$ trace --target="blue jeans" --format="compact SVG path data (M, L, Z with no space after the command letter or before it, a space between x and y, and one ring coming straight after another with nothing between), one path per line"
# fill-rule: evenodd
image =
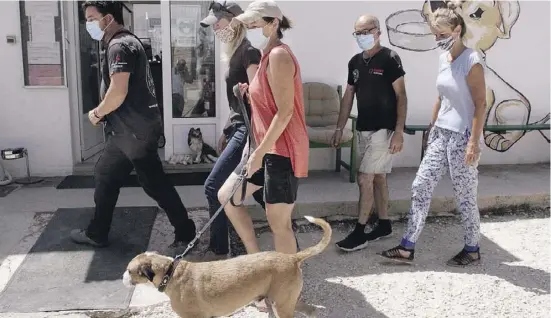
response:
M226 147L216 162L210 174L205 182L205 192L209 206L209 213L211 218L221 205L218 199L218 192L222 186L241 161L243 151L247 141L247 131L244 124L240 124L235 126L230 136ZM227 254L229 251L228 228L228 222L226 214L223 210L213 222L210 228L210 244L209 249L218 254ZM263 198L263 190L261 189L252 194L254 198L265 210L265 204Z

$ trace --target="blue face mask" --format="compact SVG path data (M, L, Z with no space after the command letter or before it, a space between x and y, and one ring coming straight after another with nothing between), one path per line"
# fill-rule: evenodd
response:
M365 34L367 35L362 35L356 36L356 40L358 45L362 51L368 50L372 49L375 45L375 41L374 36L373 34Z
M103 38L105 32L104 31L114 20L113 20L106 26L104 30L102 30L99 24L105 17L105 15L102 19L94 21L87 21L86 24L86 28L88 32L92 39L99 41L101 41Z

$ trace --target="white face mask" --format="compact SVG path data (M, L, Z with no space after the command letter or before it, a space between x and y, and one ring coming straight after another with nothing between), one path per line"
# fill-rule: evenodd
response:
M356 36L356 40L358 45L363 51L367 50L371 50L375 45L375 41L374 36L373 34L365 34L367 35L362 35Z
M269 39L268 37L264 36L263 32L263 28L257 28L253 29L249 29L247 32L247 37L250 42L252 46L260 50L264 50L268 43Z
M91 38L95 40L100 41L103 39L104 35L104 31L113 21L113 20L106 26L104 30L103 31L99 25L99 24L105 17L105 15L102 19L94 21L87 21L86 24L86 29L91 37Z

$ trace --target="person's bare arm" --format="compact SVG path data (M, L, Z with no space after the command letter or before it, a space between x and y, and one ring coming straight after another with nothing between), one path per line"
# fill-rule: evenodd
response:
M257 70L258 70L259 66L258 64L252 64L248 66L247 70L246 70L249 82L250 83L251 83L256 74Z
M337 130L342 130L346 124L351 112L355 91L354 85L347 84L341 103L340 108L339 115L337 123Z
M395 129L395 133L403 133L404 131L406 119L407 111L407 97L406 93L404 75L394 81L392 85L397 98L397 117Z
M268 81L278 109L268 129L264 138L255 152L262 157L271 150L289 123L294 111L294 95L295 91L293 78L296 70L293 60L288 52L282 48L275 48L270 53L270 62L268 66Z
M96 112L99 117L103 117L119 108L126 98L128 91L128 85L130 73L126 72L120 72L112 74L110 84L104 98L97 108Z
M108 47L106 59L109 66L110 82L109 86L103 100L94 111L98 117L103 117L119 108L125 100L128 93L128 90L130 74L134 72L135 69L136 55L135 51L125 44L115 44Z
M482 64L475 64L468 73L467 82L470 88L472 97L474 103L475 109L470 140L470 142L479 144L478 143L482 135L485 122L486 110L486 87L484 75L484 70Z

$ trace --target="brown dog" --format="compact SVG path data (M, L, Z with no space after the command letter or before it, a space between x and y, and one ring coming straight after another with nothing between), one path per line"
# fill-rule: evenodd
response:
M303 285L301 265L305 260L322 252L329 244L332 231L330 225L322 219L305 216L307 220L320 226L325 231L321 240L317 245L294 254L285 254L277 252L264 252L241 256L228 260L200 263L189 262L182 260L176 265L171 278L168 282L164 291L170 299L172 309L182 318L208 318L229 315L246 306L256 300L265 297L271 302L275 314L280 318L293 318L295 310L310 316L315 312L315 308L298 301ZM158 288L173 262L172 258L149 252L145 252L135 257L129 264L123 276L123 282L128 286L147 283L151 283Z

